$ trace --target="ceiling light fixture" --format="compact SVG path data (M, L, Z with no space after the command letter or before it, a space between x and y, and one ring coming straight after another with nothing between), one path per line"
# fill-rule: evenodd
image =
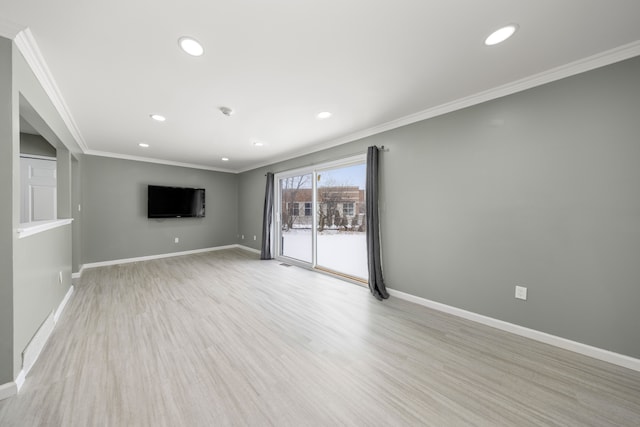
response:
M221 160L225 162L229 161L229 158L225 157L222 157Z
M158 114L151 114L150 116L153 120L161 122L163 122L167 119L163 116Z
M200 43L196 40L190 37L181 37L178 41L179 45L183 51L190 55L198 57L203 55L204 49Z
M257 147L261 147L264 146L264 143L259 141L255 141L254 140L253 145Z
M145 143L139 143L138 145L143 148L149 148L149 144Z
M495 31L485 39L485 45L490 46L498 44L508 39L515 33L518 28L518 24L510 24Z
M317 114L317 118L320 119L326 119L332 116L332 113L328 112L324 111L326 112L321 112Z

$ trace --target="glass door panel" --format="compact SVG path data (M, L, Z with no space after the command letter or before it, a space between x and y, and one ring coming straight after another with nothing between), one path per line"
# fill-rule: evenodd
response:
M280 233L279 255L308 263L313 263L313 242L312 187L312 173L308 173L279 179L280 211L279 223Z
M317 196L316 205L317 215L316 226L317 234L316 265L320 268L366 280L368 276L368 270L366 246L365 194L366 178L366 165L363 163L347 166L317 171Z

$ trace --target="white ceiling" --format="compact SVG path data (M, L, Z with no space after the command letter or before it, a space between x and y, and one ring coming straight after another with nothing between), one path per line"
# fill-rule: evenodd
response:
M240 171L343 142L422 117L444 105L463 105L470 97L625 45L637 50L640 38L640 1L634 0L447 0L322 0L239 0L231 1L197 0L170 1L130 0L91 1L83 0L0 0L0 18L6 27L29 28L89 152L110 153L117 156L135 156L225 170ZM505 43L489 48L482 43L488 34L507 23L518 23L521 29ZM188 34L204 44L204 57L190 57L179 49L177 39ZM167 121L159 124L148 118L153 112L167 116ZM231 117L223 116L217 109L227 105L237 112ZM317 120L315 115L323 110L333 112L331 119ZM265 147L253 147L253 140L263 141ZM139 141L151 144L149 149L139 148Z

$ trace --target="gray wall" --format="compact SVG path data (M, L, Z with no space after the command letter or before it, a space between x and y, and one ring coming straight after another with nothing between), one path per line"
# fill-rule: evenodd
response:
M13 103L12 64L12 42L7 39L0 37L0 200L4 201L0 205L0 385L13 381L13 265L14 225L15 221L12 201L14 197L14 180L16 176L14 172L14 157L18 155L14 140L14 125L16 109Z
M23 57L11 41L0 37L0 179L0 197L5 201L0 208L0 384L13 381L20 372L24 347L53 308L59 305L71 282L71 257L70 234L63 231L71 227L18 239L15 231L19 224L20 205L19 191L20 116L24 108L25 119L41 134L61 152L69 154L68 149L78 151L78 146L54 106ZM69 168L64 167L58 171L66 177L58 182L58 194L62 195L65 206L69 206L71 187ZM63 272L63 282L59 289L51 286L50 279L58 276L59 272Z
M81 174L80 170L81 166L81 161L72 158L71 166L72 176L72 202L71 211L73 219L72 226L72 272L79 273L82 262L82 243L81 234L82 212L79 206L81 207Z
M20 372L22 361L21 354L35 333L46 319L59 305L71 285L71 224L60 227L17 240L14 253L15 260L14 295L14 320L15 324L14 337L14 372ZM62 272L63 281L59 282L59 272Z
M241 174L239 184L239 231L249 235L260 230L265 170L276 172L364 151L366 145L384 145L390 150L381 154L381 229L385 275L388 287L418 296L640 359L640 341L637 330L640 321L640 198L637 185L640 181L640 57L635 58L456 112L390 131L330 150ZM527 285L530 298L525 302L513 298L515 284ZM257 249L258 244L242 242Z
M72 158L70 152L66 147L62 146L57 148L56 161L56 173L57 195L57 218L72 218L72 210L71 206L72 202Z
M175 252L234 244L236 240L237 220L237 175L233 174L94 156L84 156L82 167L82 212L83 218L82 243L84 263L107 261ZM147 188L148 184L206 188L206 218L147 219ZM179 244L174 243L174 237L179 237Z
M50 144L40 135L35 135L24 133L20 133L20 154L27 154L51 157L56 157L56 149Z

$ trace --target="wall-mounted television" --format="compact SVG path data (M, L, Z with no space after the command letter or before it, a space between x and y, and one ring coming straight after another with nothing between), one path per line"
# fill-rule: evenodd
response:
M205 189L199 188L190 188L148 185L148 218L172 218L195 217L205 217Z

